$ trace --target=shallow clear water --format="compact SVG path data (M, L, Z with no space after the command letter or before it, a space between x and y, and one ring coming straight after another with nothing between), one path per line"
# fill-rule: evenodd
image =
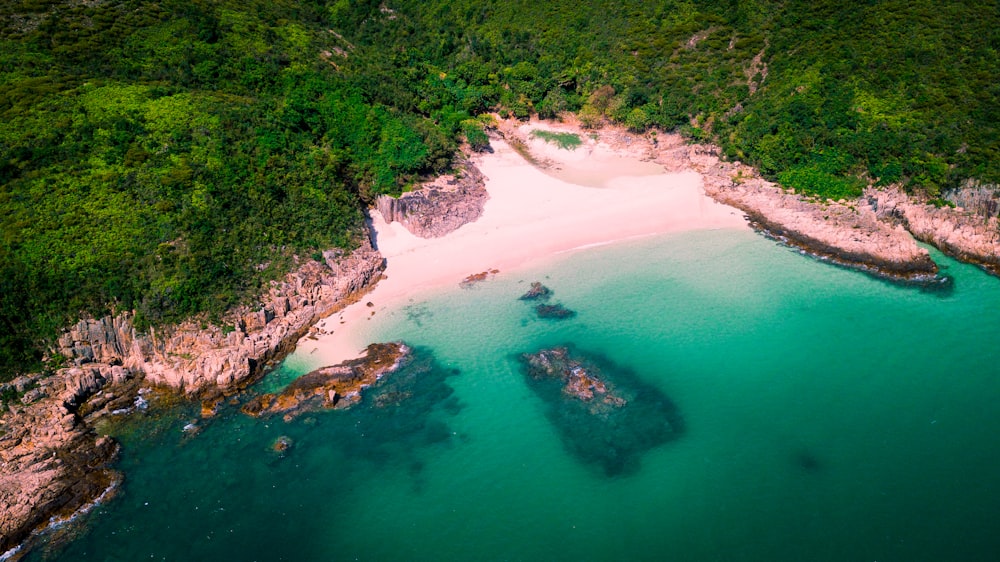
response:
M998 345L1000 334L1000 281L935 254L957 281L951 293L931 293L892 285L805 258L746 231L710 231L679 234L571 254L540 269L506 273L472 287L416 298L409 306L365 323L372 340L404 340L432 353L438 365L417 393L390 412L367 405L284 421L248 419L232 407L191 438L180 431L195 412L178 410L122 434L127 482L117 498L90 516L79 538L53 555L65 560L664 560L990 560L1000 551L1000 482ZM567 342L625 367L670 398L684 418L681 436L640 454L638 471L613 476L569 453L547 413L544 399L529 389L515 355ZM555 291L552 300L578 312L572 320L541 320L519 297L537 279ZM315 367L306 356L294 356L263 385L272 389ZM295 442L283 455L269 449L282 434Z

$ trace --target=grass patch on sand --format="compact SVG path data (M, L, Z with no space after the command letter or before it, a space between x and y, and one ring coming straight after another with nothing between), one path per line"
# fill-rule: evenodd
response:
M563 133L537 129L530 132L530 136L534 138L539 138L547 142L555 144L561 149L574 150L583 144L580 138L577 134L571 133Z

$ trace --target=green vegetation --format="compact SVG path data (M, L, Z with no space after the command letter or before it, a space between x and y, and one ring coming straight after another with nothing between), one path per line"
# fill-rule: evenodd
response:
M488 147L483 114L495 110L504 116L553 118L569 110L588 128L616 121L638 134L653 128L681 131L693 139L718 141L727 156L756 165L766 176L818 197L853 197L866 183L899 183L934 197L970 178L1000 183L1000 15L991 4L891 0L879 3L671 0L648 2L337 0L122 0L80 3L63 0L17 0L0 5L0 311L0 380L36 368L49 340L78 314L135 309L141 325L174 321L195 314L213 315L257 293L263 283L328 246L352 247L360 235L362 205L382 193L398 193L422 176L447 171L460 141L479 151Z
M556 145L561 149L570 150L574 150L583 144L578 134L568 133L562 133L536 129L531 132L530 135Z
M214 315L258 293L263 283L289 270L295 257L336 246L350 248L361 236L361 202L380 193L396 193L420 175L447 170L457 141L425 116L368 101L356 81L341 76L326 55L344 45L321 24L325 17L322 3L279 2L135 1L76 4L52 0L6 3L0 11L0 208L0 380L36 368L49 338L83 312L102 314L112 310L136 310L139 327L178 320L199 313Z

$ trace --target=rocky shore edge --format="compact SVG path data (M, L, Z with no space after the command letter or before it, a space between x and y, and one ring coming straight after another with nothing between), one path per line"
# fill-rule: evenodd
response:
M957 206L936 206L907 194L897 187L877 189L869 188L857 199L836 201L819 199L792 192L762 178L755 169L742 163L722 160L718 146L703 144L691 144L679 135L657 131L638 135L618 126L606 126L597 130L585 130L570 116L563 123L539 121L539 126L578 134L587 143L603 143L625 155L660 164L669 172L693 170L701 174L706 194L717 201L741 210L754 229L787 245L830 263L862 271L877 277L904 284L937 285L947 283L927 251L916 242L924 242L961 261L978 265L991 274L1000 276L1000 226L997 215L1000 204L1000 192L974 185L945 196ZM529 141L519 130L523 122L508 120L499 122L499 135L523 151L528 151ZM544 159L533 158L532 163L546 168ZM960 207L968 201L976 203L968 209Z
M23 545L45 528L67 521L113 491L123 476L113 469L119 446L112 438L97 436L92 426L99 417L128 411L144 404L143 391L158 386L196 398L203 398L203 415L210 416L223 396L256 381L270 365L289 353L315 323L362 297L381 277L385 262L366 236L359 248L349 253L338 250L324 252L322 261L308 260L280 281L274 282L255 306L242 306L225 315L221 326L206 326L195 320L145 333L137 332L128 313L94 319L84 319L64 332L55 351L68 359L68 366L51 373L20 377L6 385L21 397L0 414L0 559L15 559L27 552Z

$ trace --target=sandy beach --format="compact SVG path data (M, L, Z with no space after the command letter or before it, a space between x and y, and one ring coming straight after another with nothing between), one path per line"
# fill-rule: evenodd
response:
M520 127L530 154L548 163L544 171L526 160L504 141L493 140L494 153L481 155L478 165L487 178L486 187L490 195L481 218L443 237L431 239L417 238L398 223L387 224L377 210L371 213L376 246L386 259L385 277L367 297L319 323L319 338L300 340L296 352L308 354L326 366L356 357L368 343L355 327L382 311L398 306L428 291L457 285L467 276L496 268L502 275L569 251L665 233L700 229L749 228L740 210L717 203L704 194L701 175L693 171L668 173L657 165L583 135L584 144L571 151L527 135L533 127L560 130L558 126L533 123Z

